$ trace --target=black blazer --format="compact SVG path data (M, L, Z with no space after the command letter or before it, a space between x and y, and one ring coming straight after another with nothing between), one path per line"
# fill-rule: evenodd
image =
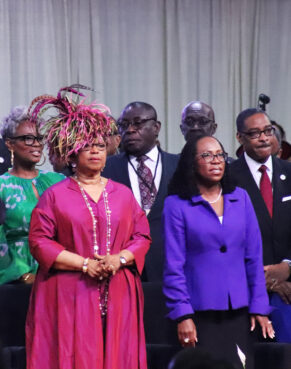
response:
M144 274L142 279L150 282L162 281L164 256L163 249L163 244L161 232L161 218L165 197L167 196L168 184L173 175L179 160L179 155L170 154L160 150L161 155L162 171L161 180L156 198L148 215L148 219L150 227L152 242L150 249L146 257ZM128 170L128 159L127 154L123 153L108 158L102 175L115 181L123 184L127 186L131 189L131 185Z
M263 259L265 265L280 263L284 258L291 259L291 163L282 160L275 157L272 158L273 164L273 175L272 179L273 195L273 217L271 218L268 211L259 189L251 173L243 155L230 165L230 169L231 175L238 186L246 189L250 197L256 213L261 231L263 243Z

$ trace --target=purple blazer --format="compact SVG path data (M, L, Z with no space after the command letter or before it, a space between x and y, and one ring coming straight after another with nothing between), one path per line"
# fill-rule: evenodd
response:
M268 296L266 290L262 258L262 244L260 231L253 207L246 191L237 187L232 194L224 194L224 211L222 225L211 206L200 196L195 196L190 200L184 200L175 195L166 198L163 214L165 254L164 281L164 292L169 313L168 318L175 319L192 313L196 310L229 310L229 300L233 309L248 307L250 313L267 315L270 311Z

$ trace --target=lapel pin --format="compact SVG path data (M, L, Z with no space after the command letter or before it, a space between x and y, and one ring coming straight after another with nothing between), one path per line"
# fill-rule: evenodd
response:
M281 174L280 177L281 180L285 180L286 178L287 177L283 174Z

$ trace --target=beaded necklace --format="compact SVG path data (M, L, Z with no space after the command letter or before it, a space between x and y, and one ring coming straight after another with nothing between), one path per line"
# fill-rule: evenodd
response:
M205 197L204 197L206 201L208 201L209 204L213 204L219 201L220 198L222 194L222 187L216 199L212 201L207 200Z
M93 246L94 254L99 252L99 247L97 241L97 220L84 189L81 184L77 176L73 176L78 185L83 198L90 213L92 219L93 227ZM110 248L111 226L111 211L109 207L108 198L108 194L104 186L103 192L103 196L104 204L106 219L106 255L110 255ZM105 317L107 313L107 308L109 280L107 277L103 290L100 282L98 286L99 296L99 306L102 317ZM100 184L104 185L104 183L100 178Z

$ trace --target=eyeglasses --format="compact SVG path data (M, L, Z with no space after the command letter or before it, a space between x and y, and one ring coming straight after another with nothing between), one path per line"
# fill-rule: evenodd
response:
M213 154L209 152L206 152L199 155L197 156L200 157L207 163L213 162L214 158L217 158L219 162L225 162L227 160L228 154L224 152L219 153L215 154Z
M96 143L89 145L89 144L85 146L81 149L81 151L85 151L87 152L93 149L94 145L99 151L105 151L106 149L106 144L100 143Z
M189 127L194 127L195 125L202 126L206 126L211 124L215 122L214 121L210 119L204 118L197 118L187 117L189 118L185 118L182 123L188 126Z
M135 121L131 122L126 120L121 120L117 122L118 127L119 131L125 131L129 128L130 124L134 129L138 130L142 128L144 125L144 124L148 122L148 121L155 120L155 118L147 118L149 119L144 119L139 121Z
M262 130L256 130L245 132L239 132L244 134L248 136L249 136L250 139L253 139L260 138L261 134L264 133L266 137L267 136L273 136L273 135L275 131L274 127L269 127Z
M43 145L44 143L44 136L38 135L40 136L28 135L20 135L22 136L17 136L11 137L9 138L13 140L17 140L17 139L22 141L28 146L33 146L37 140L38 144Z

